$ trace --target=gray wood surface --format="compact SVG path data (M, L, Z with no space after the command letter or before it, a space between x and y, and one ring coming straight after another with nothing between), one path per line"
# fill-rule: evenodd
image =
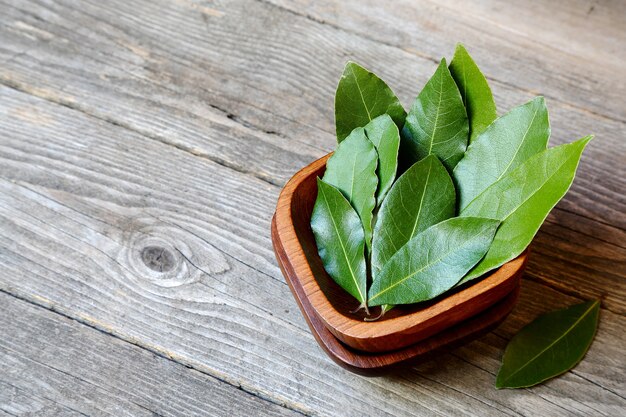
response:
M444 1L402 2L386 8L373 1L230 1L226 2L162 1L0 1L0 228L1 352L15 365L0 367L0 411L25 416L31 403L40 415L105 414L119 396L120 413L178 415L227 413L244 415L258 404L259 412L314 415L622 415L626 410L626 315L626 154L625 15L622 2L534 2L534 8L488 1L475 5ZM344 61L352 58L381 73L408 106L444 53L449 57L457 40L465 42L491 81L501 113L537 94L545 94L550 110L554 145L594 132L598 137L586 151L574 186L536 236L520 302L508 320L492 334L436 359L391 377L367 379L344 372L325 357L310 334L274 260L268 227L280 187L296 170L334 148L332 99ZM496 391L493 385L503 347L516 331L540 313L593 297L603 297L600 329L589 354L574 371L533 389ZM35 340L48 342L50 353L32 347ZM87 381L100 381L95 394ZM136 394L116 395L125 388ZM23 407L7 408L8 400ZM89 358L111 363L108 368Z
M26 301L0 292L0 329L5 336L0 341L0 361L8 372L0 372L0 409L11 415L69 415L76 416L95 415L99 416L224 415L292 416L301 414L252 395L212 377L94 329Z

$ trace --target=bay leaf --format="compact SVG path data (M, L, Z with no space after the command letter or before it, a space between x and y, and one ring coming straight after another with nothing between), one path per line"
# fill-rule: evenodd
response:
M530 243L550 211L566 193L572 184L582 152L593 136L588 136L572 143L549 148L531 157L515 169L487 188L461 212L459 216L477 216L493 218L502 221L489 250L485 256L458 285L462 284L500 266L519 255Z
M497 117L496 107L491 90L486 79L470 55L462 44L457 44L454 56L449 66L450 72L458 87L465 106L469 122L469 143L471 144L481 132L485 130Z
M466 111L459 90L446 65L446 60L442 59L440 65L419 94L407 116L402 133L400 152L405 166L409 166L431 154L435 154L450 172L462 157L467 145L469 126Z
M354 62L347 62L337 88L335 96L335 116L337 140L341 143L356 127L363 127L375 118L383 114L388 114L394 121L399 128L403 126L406 113L400 102L391 89L385 82L373 73Z
M455 212L455 189L449 174L438 158L434 155L430 155L424 159L416 163L398 178L379 210L374 232L372 247L372 272L375 280L378 273L397 251L418 234L433 225L454 216Z
M570 370L582 359L592 343L595 334L599 316L600 304L599 300L592 300L540 316L516 334L506 347L501 367L496 378L496 388L518 388L532 386Z
M366 282L365 239L362 225L358 215L345 197L338 189L318 178L318 193L311 217L311 225L315 238L319 253L325 269L335 282L359 301L362 306L366 306Z
M389 115L385 114L376 118L370 122L364 127L366 135L375 147L378 155L378 162L377 173L379 180L378 189L376 195L377 205L380 205L395 180L397 170L399 141L400 143L399 130Z
M454 169L454 176L459 194L459 209L463 209L475 198L489 186L514 169L531 156L546 149L550 133L550 126L548 118L548 113L543 97L539 97L513 109L488 126L468 148L464 156Z
M378 161L378 156L374 146L367 137L363 128L355 128L347 138L338 145L333 155L328 159L323 180L327 183L339 189L348 200L357 213L362 223L365 236L365 241L368 252L371 246L373 211L376 204L376 192L378 185L378 179L376 173Z
M370 287L368 305L372 306L388 304L394 305L414 303L429 300L443 293L455 285L486 253L500 221L484 218L456 217L437 224L418 234L395 253L382 269Z

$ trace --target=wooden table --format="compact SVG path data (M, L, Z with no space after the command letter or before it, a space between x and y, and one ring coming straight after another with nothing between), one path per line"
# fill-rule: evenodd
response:
M355 0L113 1L0 0L0 415L169 415L330 415L339 416L432 415L626 415L626 4L617 0L502 2L488 0L475 4L446 0L387 2ZM333 94L345 61L353 58L385 78L408 107L443 55L450 57L457 41L463 41L489 78L501 113L542 93L551 111L552 146L594 133L598 136L585 153L573 188L548 219L535 239L519 305L503 326L483 338L395 376L368 379L348 373L330 361L315 343L277 266L271 247L269 223L280 188L295 171L334 148ZM598 335L585 360L573 371L533 389L496 391L493 385L504 345L521 327L543 312L601 296L602 310Z

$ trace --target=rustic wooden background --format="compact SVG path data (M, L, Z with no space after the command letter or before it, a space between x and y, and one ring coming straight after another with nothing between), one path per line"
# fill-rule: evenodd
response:
M0 415L111 415L115 416L286 415L382 416L387 415L626 415L626 2L617 0L503 2L491 0L474 3L443 0L382 2L378 0L98 1L0 0ZM501 113L539 93L545 95L550 110L553 146L593 132L597 137L584 154L575 184L536 236L519 306L498 330L453 352L393 376L369 379L350 374L332 363L316 345L280 273L271 248L269 223L280 188L295 171L334 148L333 92L346 60L354 59L384 77L408 107L443 55L450 57L457 41L463 41L489 78ZM595 297L603 298L599 332L587 356L574 371L533 389L496 391L493 386L503 347L514 333L540 313Z

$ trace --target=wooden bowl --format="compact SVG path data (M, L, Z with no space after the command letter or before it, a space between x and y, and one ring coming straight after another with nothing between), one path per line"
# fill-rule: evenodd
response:
M475 316L426 339L401 349L389 352L375 353L363 352L352 348L340 342L327 328L316 313L305 294L299 280L287 278L288 283L311 331L320 346L332 360L347 370L366 376L379 376L397 369L402 369L424 360L430 359L435 353L451 349L476 338L492 330L502 322L514 307L519 293L519 286L501 300ZM284 263L284 258L278 257L278 263L286 278L294 275L289 264ZM274 240L275 253L282 253L283 249L279 241ZM272 235L277 234L275 218L272 218Z
M279 197L273 221L272 238L276 255L284 275L302 309L303 301L309 304L314 315L337 339L356 351L369 352L387 352L404 348L437 334L477 315L504 298L517 288L527 259L526 252L489 275L431 301L407 306L397 306L378 321L364 322L364 312L357 314L350 313L360 304L333 281L323 268L310 225L310 219L317 192L316 177L323 175L329 154L304 168L293 176L284 187ZM503 316L509 313L502 308ZM295 289L302 289L300 294Z

